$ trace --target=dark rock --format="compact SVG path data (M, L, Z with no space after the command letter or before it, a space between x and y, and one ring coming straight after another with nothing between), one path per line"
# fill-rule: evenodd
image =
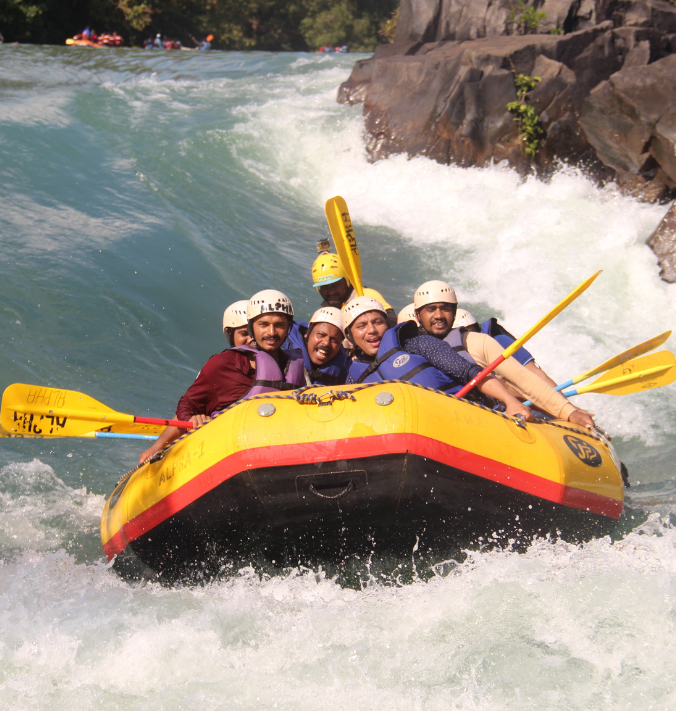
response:
M429 42L454 40L467 41L481 38L520 34L518 4L513 0L402 0L396 34L396 43ZM606 21L611 21L614 27L637 27L656 28L663 34L676 34L676 7L665 0L546 0L535 3L538 12L544 13L546 17L538 23L537 32L548 33L555 29L569 33L587 29Z
M339 88L339 101L347 103L363 102L368 154L373 161L394 153L424 155L444 163L481 166L504 160L524 174L534 169L544 178L563 162L583 167L599 181L616 180L625 191L648 200L663 200L676 190L676 58L676 7L665 0L534 0L538 11L547 14L539 23L540 30L554 29L565 34L519 35L524 29L515 0L402 0L395 43L378 49L371 59L357 62L349 79ZM546 133L533 162L528 158L517 126L505 106L517 98L513 75L521 73L542 78L528 97Z
M438 33L439 15L441 8L441 0L404 0L400 6L395 39L396 44L420 42L430 42L435 40Z
M661 277L666 281L672 283L676 282L676 203L674 203L647 242L658 258L661 269Z
M619 182L634 186L641 180L663 187L663 195L676 188L676 169L674 124L676 120L676 54L645 66L630 66L619 71L594 89L584 103L581 114L580 123L589 142L603 163L617 171Z
M483 165L505 159L524 172L531 168L517 127L505 106L516 98L513 72L542 76L542 81L532 93L532 101L547 131L555 140L545 139L538 160L539 169L547 173L561 160L596 165L599 173L605 174L578 125L577 113L591 88L620 68L627 44L626 40L614 35L609 22L589 30L563 36L541 35L495 37L469 42L428 43L420 46L416 54L394 55L357 64L350 80L341 87L339 100L352 103L363 98L369 156L374 160L395 153L422 154L442 162L464 165Z
M510 30L514 24L514 4L508 0L497 0L493 2L489 0L442 0L436 35L436 40L453 40L466 41L482 38L513 34Z
M631 26L656 28L666 35L676 33L676 7L665 0L605 0L597 0L597 21L611 20L615 27Z
M357 61L348 80L339 86L338 102L347 104L364 103L366 94L372 75L373 65L376 60L383 59L393 56L405 56L419 52L422 42L409 42L405 43L381 45L377 47L371 59Z

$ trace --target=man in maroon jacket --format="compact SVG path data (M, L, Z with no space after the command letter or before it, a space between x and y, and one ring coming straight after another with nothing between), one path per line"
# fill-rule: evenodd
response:
M192 422L194 426L202 425L214 412L221 411L247 394L253 386L256 373L256 358L254 353L235 350L226 350L209 359L193 383L179 401L176 412L176 419ZM293 319L293 309L289 298L277 290L265 290L252 296L249 305L249 314L257 314L248 319L249 327L255 346L275 359L283 373L289 357L281 349ZM167 427L160 437L140 455L139 464L187 431L174 427Z

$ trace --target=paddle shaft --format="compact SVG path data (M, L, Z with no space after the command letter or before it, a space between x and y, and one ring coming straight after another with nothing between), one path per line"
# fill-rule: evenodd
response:
M119 433L105 432L94 432L96 438L126 439L139 440L147 440L154 441L158 439L158 436L154 435L132 434Z
M83 438L98 438L125 439L153 441L158 439L158 435L140 434L133 434L106 432L90 432L90 433L79 435ZM47 435L15 434L0 429L0 438L51 438Z
M189 421L184 421L156 418L140 417L134 417L134 423L145 424L171 426L183 429L191 429L195 426Z
M513 354L537 333L588 288L601 272L599 271L582 283L532 327L527 332L508 347L498 358L485 368L457 393L457 397L463 397L469 392L505 360Z
M463 387L456 395L460 398L465 396L469 392L505 360L504 354L500 356L492 363L483 370Z
M159 418L141 417L119 413L101 413L90 411L67 410L60 412L46 406L25 407L13 406L14 411L24 414L40 415L51 417L65 417L77 420L84 420L106 424L146 424L162 426L171 426L183 429L191 429L194 425L189 421L183 421Z

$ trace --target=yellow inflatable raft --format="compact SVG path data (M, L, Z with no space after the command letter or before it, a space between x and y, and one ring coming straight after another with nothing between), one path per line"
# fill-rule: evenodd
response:
M329 554L333 542L344 552L354 543L377 540L379 551L400 544L409 551L417 536L424 535L441 556L463 536L501 532L525 536L561 531L579 538L609 532L622 513L624 490L620 464L606 436L559 421L524 423L478 405L416 385L399 381L353 386L307 388L294 392L263 395L239 402L186 435L125 476L108 499L102 515L101 532L104 550L120 573L176 579L216 570L222 561L260 552L273 559L286 551L295 563L320 546Z

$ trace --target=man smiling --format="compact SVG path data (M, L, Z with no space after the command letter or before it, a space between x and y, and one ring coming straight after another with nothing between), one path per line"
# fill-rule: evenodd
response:
M237 346L211 357L202 369L194 382L179 401L176 412L176 419L192 422L194 426L202 425L211 415L222 410L243 397L273 391L295 389L305 384L302 354L298 351L281 349L293 318L293 308L289 299L281 292L270 289L253 294L247 305L247 326L253 344ZM141 454L139 462L144 461L186 431L175 427L168 427L153 445Z
M223 331L231 347L235 347L250 344L252 340L248 331L247 312L248 300L240 300L232 304L225 309L223 317Z
M347 379L348 383L375 382L386 380L397 380L408 381L449 393L456 392L480 372L481 368L468 357L461 357L450 345L431 336L419 334L415 322L409 321L388 329L384 307L376 300L363 295L345 305L342 311L345 335L356 347L356 357L350 366ZM504 403L507 414L532 419L530 410L508 393L504 386L494 376L488 376L476 386L479 392Z
M310 320L303 345L304 364L307 384L326 385L345 384L348 359L342 344L344 338L341 313L337 308L327 306L321 308L315 312Z
M416 313L420 323L420 333L426 333L446 343L466 357L470 357L483 368L501 355L504 349L495 339L487 335L453 327L457 309L457 299L454 289L447 283L435 279L421 285L414 294L414 304ZM517 396L527 398L533 402L537 409L558 418L586 427L594 426L594 421L590 414L574 406L545 380L519 363L514 357L509 357L495 369L495 373L509 385Z

